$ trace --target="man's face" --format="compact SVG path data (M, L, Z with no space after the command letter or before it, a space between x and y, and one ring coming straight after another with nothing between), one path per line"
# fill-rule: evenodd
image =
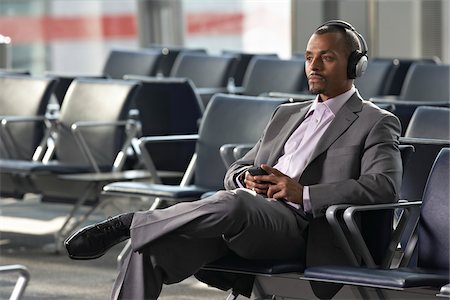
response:
M347 66L349 54L345 47L343 34L337 32L331 33L313 34L309 40L305 54L305 70L308 78L309 90L315 94L320 94L322 100L326 100L349 90L353 81L347 78Z

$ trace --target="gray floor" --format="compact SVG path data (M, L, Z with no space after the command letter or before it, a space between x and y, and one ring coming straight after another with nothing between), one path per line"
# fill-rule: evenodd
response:
M51 246L54 231L62 224L63 217L69 209L68 205L54 204L44 204L35 199L31 198L25 201L17 201L13 199L0 199L0 265L20 264L26 266L31 274L31 279L26 289L23 299L39 300L44 299L108 299L112 284L117 273L116 264L116 258L122 247L118 245L101 258L89 261L78 261L70 260L64 253L56 254ZM160 300L176 299L206 299L213 300L226 298L227 293L206 286L193 278L189 278L180 283L164 287ZM15 273L9 274L0 274L0 299L8 299L17 277ZM108 216L108 213L115 214L114 210L98 213L91 217L89 222L96 221ZM128 204L124 204L129 208Z

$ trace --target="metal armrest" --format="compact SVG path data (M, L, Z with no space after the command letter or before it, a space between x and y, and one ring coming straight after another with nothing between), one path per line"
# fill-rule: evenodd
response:
M414 222L418 222L418 214L413 214L415 209L417 213L420 209L421 201L416 201L412 202L404 202L389 204L362 205L360 206L350 206L345 210L343 215L344 221L348 229L356 251L360 254L367 267L375 267L376 265L365 243L355 218L356 213L365 211L384 210L389 209L389 210L401 208L403 212L394 231L392 239L388 249L389 250L382 263L381 267L386 268L390 266L393 256L402 236L404 229L409 221L411 216L415 216ZM411 236L408 241L412 241Z
M447 100L442 100L438 101L434 100L426 101L416 101L410 100L404 99L406 100L395 98L397 97L388 97L384 98L370 98L370 101L375 103L384 104L403 105L424 106L422 105L431 106L449 106L450 102Z
M399 142L402 144L413 144L411 145L418 144L426 144L441 145L445 146L449 144L450 142L450 140L434 139L420 138L404 137L400 137Z
M352 265L358 266L358 261L344 232L344 225L342 221L343 219L343 212L352 205L346 204L341 204L339 205L333 205L327 208L325 216L332 229L336 236L340 244L346 255L349 259Z
M237 160L241 158L254 147L254 144L240 144L235 147L233 151L233 155L236 161Z
M156 168L152 159L149 154L145 148L145 145L151 143L156 143L179 142L188 142L197 141L200 135L196 134L189 134L187 135L173 135L157 136L153 136L141 137L138 142L138 146L140 151L139 156L147 169L150 172L155 183L161 183L161 179L158 176ZM194 154L190 162L187 170L180 184L183 185L190 181L193 175L191 171L194 167L196 159L196 154Z
M21 265L7 265L3 266L0 266L0 273L6 273L17 272L19 273L19 277L17 280L14 288L9 299L12 300L16 300L21 299L30 278L30 274L28 270L25 266Z
M17 137L12 135L10 131L9 124L19 123L38 122L42 122L46 126L47 130L44 135L39 145L36 149L31 160L38 161L42 159L45 153L47 146L47 141L51 136L51 131L55 122L57 119L44 116L1 116L1 127L7 141L4 145L5 145L5 149L9 157L12 157L11 151L16 151L15 149L18 149L16 142ZM9 149L8 145L13 148L13 149Z
M232 163L236 160L233 154L235 147L239 144L225 144L220 147L220 155L223 162L226 168L229 168Z
M123 165L126 150L131 144L132 139L136 137L137 133L140 131L141 125L139 121L130 119L128 120L119 121L113 122L100 122L84 121L76 122L71 125L71 130L75 137L75 139L82 152L90 163L96 173L100 173L100 170L96 161L89 148L88 147L82 134L82 128L94 127L113 126L126 126L126 132L127 138L121 150L118 154L113 164L113 170L120 170Z

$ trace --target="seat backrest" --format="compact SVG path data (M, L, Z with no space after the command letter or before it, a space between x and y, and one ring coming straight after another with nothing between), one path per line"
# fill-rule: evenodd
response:
M202 53L206 53L206 50L201 48L187 48L183 47L167 46L153 44L149 46L150 49L159 51L162 56L158 66L157 75L161 75L165 77L169 77L175 61L179 54L187 52Z
M71 132L71 127L74 122L115 122L121 120L126 120L133 98L139 86L136 82L130 81L107 79L92 79L80 78L74 80L71 84L67 92L61 108L58 126L58 136L55 146L56 156L59 162L69 164L85 166L91 166L85 155L78 145L74 136ZM81 128L80 131L95 160L99 166L107 166L111 167L114 160L122 145L124 134L124 126L100 126L94 127Z
M243 80L244 94L256 96L264 93L275 92L281 92L290 93L302 91L305 79L304 63L304 59L296 59L284 60L273 57L255 57L250 62Z
M277 59L278 55L274 53L267 53L263 54L242 52L229 50L223 50L222 53L228 55L235 55L237 58L237 62L234 69L232 76L234 83L235 86L242 86L243 84L243 79L246 71L251 60L255 57L273 57Z
M39 78L27 76L4 75L0 77L0 116L44 116L57 80L46 78ZM9 151L14 157L9 156L0 146L0 158L31 159L34 151L43 137L43 124L39 122L21 122L8 124L9 131L14 138L17 148L13 152ZM7 147L11 147L14 145L6 145L8 139L1 135L0 140L0 145Z
M183 53L179 54L172 68L170 75L172 77L190 78L197 88L203 88L226 87L229 79L234 69L234 66L237 60L236 56L224 55L209 55L205 53L193 52L185 52Z
M383 95L396 95L396 96L400 95L401 90L407 73L410 67L415 63L422 63L437 64L438 62L436 59L432 58L408 59L404 58L398 58L376 57L370 60L373 61L388 61L390 62L394 61L394 64L397 66L394 71L391 80L385 84L385 90Z
M183 134L194 134L198 133L199 121L203 114L204 109L200 98L196 92L192 81L186 78L160 78L137 76L124 76L128 79L141 82L141 86L134 100L136 109L139 111L139 119L141 122L143 136L153 136ZM195 150L195 144L190 145L186 143L164 143L160 144L149 144L147 150L153 161L157 170L177 171L181 172L185 170Z
M399 97L401 100L416 101L449 101L450 97L450 91L449 87L450 77L450 65L446 64L426 64L414 63L409 69L407 74Z
M396 65L394 60L369 60L367 68L363 76L356 78L354 83L362 97L365 99L368 99L373 97L386 95L386 85L390 85L390 83L393 79L393 76L398 65Z
M415 111L409 123L405 133L405 137L450 140L450 108L442 107L419 106Z
M225 144L256 143L260 137L266 125L270 119L275 108L282 103L287 101L287 99L215 94L205 111L199 131L199 140L196 147L197 161L195 172L195 185L205 187L212 190L223 189L223 181L226 169L220 156L220 147Z
M148 76L156 76L158 66L161 59L161 53L155 50L143 49L136 50L112 49L110 52L103 69L103 74L114 79L122 79L124 75L129 74Z
M449 230L449 205L450 199L449 184L450 180L449 171L449 164L450 148L444 148L438 154L430 173L423 196L418 231L418 267L448 270L450 261L449 252L450 233Z

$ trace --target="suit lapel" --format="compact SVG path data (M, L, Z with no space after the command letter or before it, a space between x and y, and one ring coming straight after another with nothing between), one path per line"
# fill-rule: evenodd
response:
M310 163L317 157L322 153L326 151L335 140L346 131L346 130L358 117L357 112L361 111L362 107L362 101L359 97L357 93L354 93L339 111L336 115L334 119L328 128L320 139L312 154L308 164Z
M275 144L274 150L271 152L267 162L270 165L275 165L278 159L282 154L283 149L285 144L288 139L297 128L302 121L304 120L305 116L312 104L312 103L302 108L297 112L291 114L288 120L280 130L280 133L277 138L274 144Z

